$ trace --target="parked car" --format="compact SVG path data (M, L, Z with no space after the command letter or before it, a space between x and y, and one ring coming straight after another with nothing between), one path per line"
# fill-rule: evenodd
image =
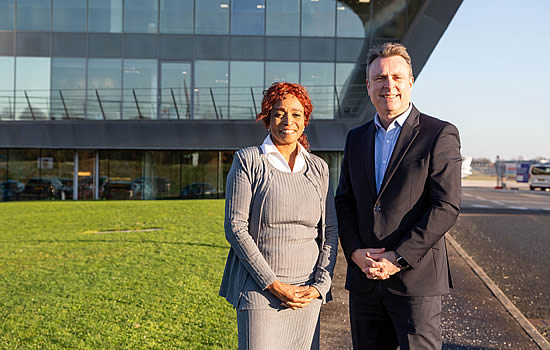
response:
M8 180L0 183L0 190L2 201L7 201L20 200L21 196L24 191L25 187L24 183L14 180Z
M24 194L23 198L32 200L39 199L65 199L64 186L61 181L57 178L31 178L25 186Z
M103 195L105 199L114 200L122 200L135 199L132 181L118 180L113 181L105 182L104 186Z
M541 190L546 191L550 190L550 164L534 164L530 166L529 175L529 185L531 190L534 190L538 188Z
M180 197L184 199L193 199L218 198L218 192L216 188L210 184L206 183L192 183L183 187L180 193Z

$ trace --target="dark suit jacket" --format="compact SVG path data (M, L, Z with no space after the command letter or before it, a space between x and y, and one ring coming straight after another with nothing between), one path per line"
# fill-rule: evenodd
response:
M413 296L430 296L446 294L452 285L444 237L445 232L452 227L457 220L461 198L461 162L459 133L454 125L423 114L414 107L403 126L386 171L379 194L376 194L374 153L375 135L375 123L371 121L350 131L347 137L339 186L335 197L341 243L348 263L346 289L365 293L372 289L376 283L382 283L394 294ZM401 271L384 281L368 280L365 275L351 259L352 251L361 248L383 248L396 251L412 266L409 270Z

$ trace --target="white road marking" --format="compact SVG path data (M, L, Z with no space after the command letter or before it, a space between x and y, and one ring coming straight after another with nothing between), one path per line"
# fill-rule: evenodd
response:
M474 197L474 195L464 192L463 191L463 195L469 197Z
M504 203L494 200L492 200L489 202L495 203L495 204L504 206Z
M523 210L529 210L529 208L523 207L519 207L512 206L508 207L508 209Z
M486 201L486 199L482 197L478 196L474 196L475 198L482 201Z
M470 206L477 208L491 208L491 206L487 205L473 204Z

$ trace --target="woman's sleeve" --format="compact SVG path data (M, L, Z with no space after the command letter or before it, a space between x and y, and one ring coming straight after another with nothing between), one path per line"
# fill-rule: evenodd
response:
M327 187L325 205L325 240L320 252L320 255L317 263L316 270L315 282L312 286L318 290L322 297L323 303L326 303L326 296L331 287L333 272L336 261L338 246L338 231L334 199L328 173L328 169L326 169Z
M247 168L239 152L236 152L233 163L227 178L226 191L225 214L225 219L224 226L226 239L230 244L235 253L250 275L262 290L266 288L276 280L276 276L261 253L249 232L249 215L252 208L252 185L250 168Z

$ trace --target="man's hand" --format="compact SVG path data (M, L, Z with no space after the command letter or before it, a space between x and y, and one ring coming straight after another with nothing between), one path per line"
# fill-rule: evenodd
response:
M373 266L377 268L384 274L388 276L387 278L401 270L398 262L397 264L397 254L393 251L389 251L387 252L379 252L381 253L374 252L372 253L368 252L367 255L370 258L376 261Z
M368 248L364 249L357 249L352 253L351 258L366 276L370 279L386 279L390 276L384 271L381 268L382 265L375 259L371 256L377 256L384 253L385 248L374 249L376 248Z
M298 308L302 308L307 306L312 300L319 296L319 292L314 287L306 286L297 286L284 283L277 280L267 287L267 289L280 300L282 305L292 308L294 310Z

